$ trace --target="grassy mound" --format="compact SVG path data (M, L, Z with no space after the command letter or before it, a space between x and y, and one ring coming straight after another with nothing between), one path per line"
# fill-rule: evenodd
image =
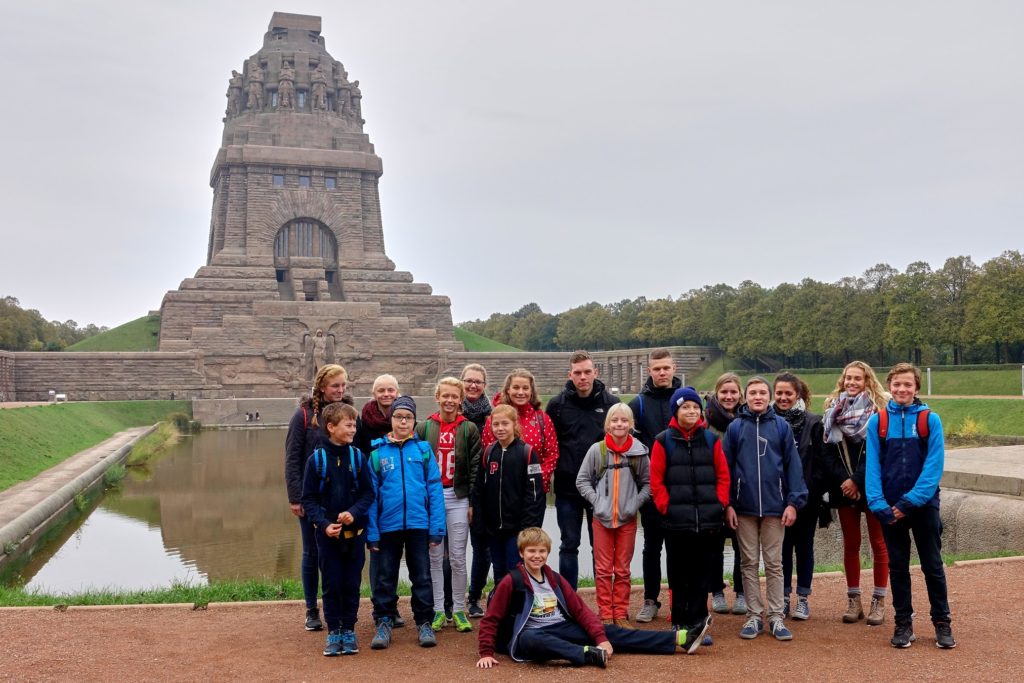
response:
M516 352L522 350L517 348L495 341L459 327L455 327L453 331L456 340L463 343L467 351L490 352Z
M148 315L88 338L67 347L66 351L156 351L158 346L160 326L160 315Z

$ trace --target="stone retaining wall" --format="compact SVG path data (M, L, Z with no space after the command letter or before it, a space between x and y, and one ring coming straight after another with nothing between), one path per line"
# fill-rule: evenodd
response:
M11 352L0 351L0 402L5 402L17 400L14 375L15 369L15 357Z

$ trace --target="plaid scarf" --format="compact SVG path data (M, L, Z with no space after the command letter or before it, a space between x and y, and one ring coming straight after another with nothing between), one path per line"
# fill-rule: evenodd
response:
M867 422L876 409L867 392L862 392L852 397L843 391L823 415L823 423L826 441L830 443L838 443L845 437L856 443L860 443L865 439Z

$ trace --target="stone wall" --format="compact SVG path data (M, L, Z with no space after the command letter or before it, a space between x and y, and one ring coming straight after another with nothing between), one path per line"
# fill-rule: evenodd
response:
M17 400L17 395L15 389L14 373L15 365L15 358L14 354L4 351L0 351L0 402L11 401Z

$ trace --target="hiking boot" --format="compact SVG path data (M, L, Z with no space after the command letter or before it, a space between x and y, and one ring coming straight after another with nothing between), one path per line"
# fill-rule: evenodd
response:
M325 647L323 651L323 656L337 656L341 654L343 645L342 642L342 633L340 629L329 631Z
M885 597L873 596L871 602L869 612L866 619L866 623L871 626L881 625L884 621L885 609Z
M748 639L754 639L765 629L762 620L756 616L752 616L747 621L742 628L739 634L741 638Z
M341 630L341 642L342 646L341 653L344 655L353 655L359 652L358 642L355 634L353 630Z
M936 622L934 625L936 637L936 646L941 649L951 649L956 647L956 643L953 636L949 622Z
M418 644L424 648L437 646L437 641L431 623L425 622L418 626ZM441 614L442 618L444 617L443 612Z
M483 617L485 613L483 609L479 605L478 601L473 601L468 604L467 612L469 617L474 619Z
M778 641L788 641L793 639L793 634L785 625L783 620L779 619L770 622L770 632Z
M457 632L471 632L473 628L468 616L464 611L457 611L453 613L453 620Z
M791 602L788 596L785 599L783 607L783 618L787 618L790 616L791 606Z
M393 626L390 617L383 617L378 621L375 634L371 642L371 649L378 650L388 648L391 642L392 632Z
M621 619L616 619L613 621L614 625L622 629L635 630L635 627L630 623L628 619L623 618Z
M912 621L907 621L898 623L896 625L893 637L891 639L892 646L898 648L909 648L914 640L916 640L916 636L913 631L913 625Z
M396 611L396 613L393 619L393 625L392 623L393 628L400 628L405 626L406 624L405 620Z
M704 638L712 623L712 618L710 615L693 627L677 629L676 636L676 643L688 654L693 654L697 649L704 642Z
M729 614L729 607L723 592L712 593L712 612L719 614Z
M848 595L848 607L846 612L842 617L842 623L854 623L863 618L864 618L864 614L861 597L858 593L857 595Z
M602 669L607 667L607 652L601 648L594 646L584 646L583 650L584 662L585 665L589 665L596 666Z
M434 616L430 624L431 629L436 632L442 630L446 624L447 620L445 615L443 611L437 611Z
M636 617L636 621L639 623L649 623L655 619L661 606L661 604L655 600L647 599Z
M808 598L805 596L799 596L797 602L796 607L793 613L793 618L797 620L808 620L810 616L810 612Z
M306 612L305 627L305 631L318 631L323 630L323 624L320 618L318 608L314 607L315 608L308 608Z
M747 605L744 594L738 593L736 596L732 609L732 614L739 615L745 615L747 612Z

